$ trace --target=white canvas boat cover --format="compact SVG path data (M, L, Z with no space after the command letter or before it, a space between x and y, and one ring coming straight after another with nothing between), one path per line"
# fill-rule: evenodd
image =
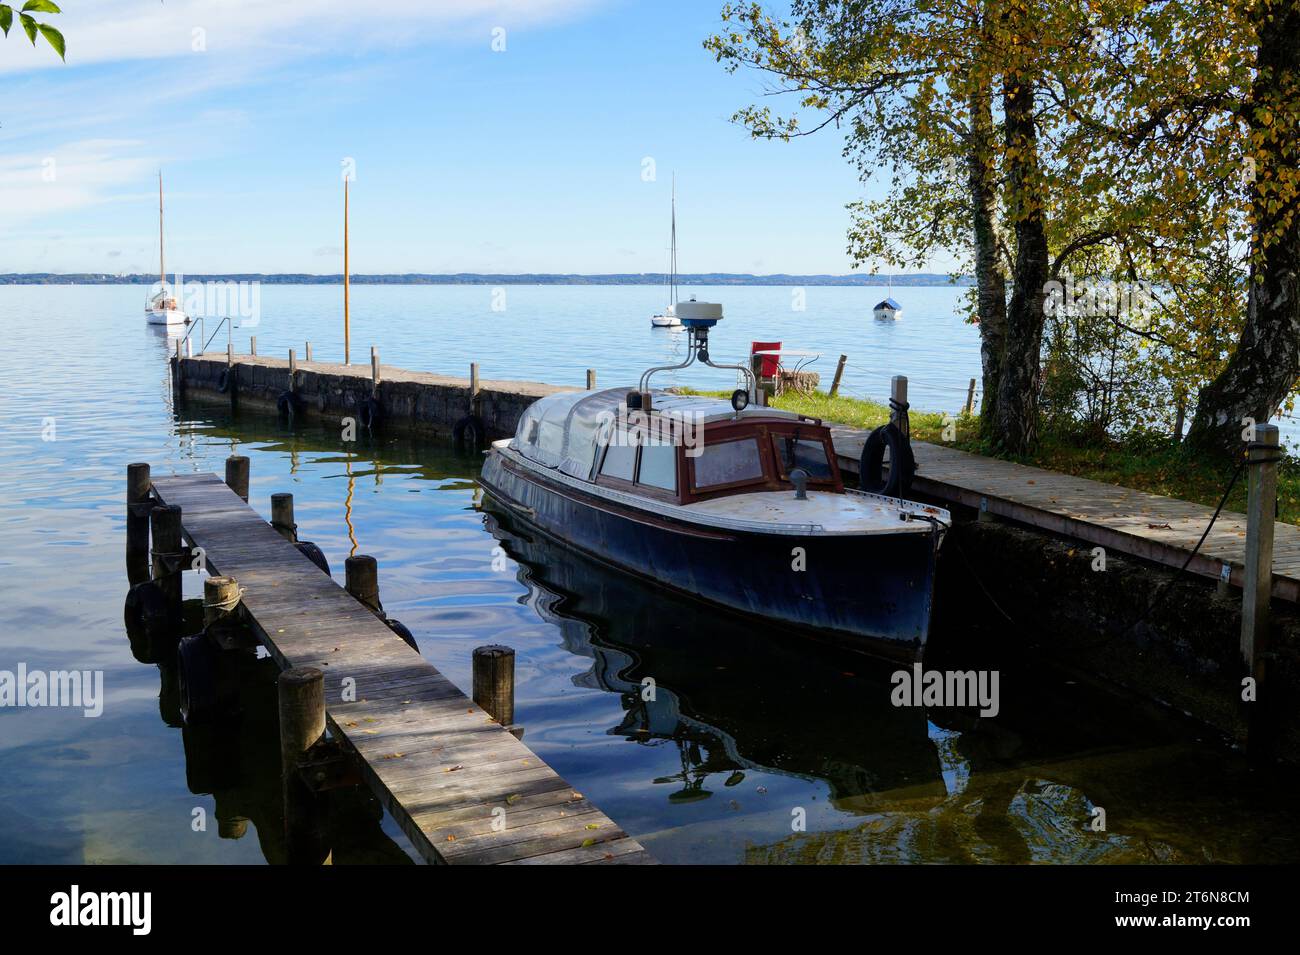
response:
M627 421L626 400L630 387L624 386L594 391L566 392L543 397L527 408L521 417L510 447L531 460L582 480L592 480L601 449L608 443L618 424ZM652 391L651 401L655 415L675 422L700 426L708 422L738 417L729 402L715 398ZM740 414L744 417L798 417L794 413L768 408L750 407Z

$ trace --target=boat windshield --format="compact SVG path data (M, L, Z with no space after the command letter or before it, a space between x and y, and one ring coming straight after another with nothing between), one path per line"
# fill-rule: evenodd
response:
M822 440L811 440L788 434L773 434L772 438L776 458L782 478L787 478L790 472L796 468L802 468L809 476L811 480L833 480L833 473L826 446Z

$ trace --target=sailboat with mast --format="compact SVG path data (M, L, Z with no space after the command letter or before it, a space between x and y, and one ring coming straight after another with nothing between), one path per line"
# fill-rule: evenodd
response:
M889 277L888 294L887 298L876 305L873 311L874 317L878 320L896 320L902 318L902 307L892 296L892 272Z
M159 236L160 276L159 289L147 302L145 312L148 324L155 325L182 325L191 321L185 312L180 309L175 296L169 290L166 279L164 241L164 212L162 175L159 170Z
M669 302L663 311L651 317L652 327L680 327L682 323L676 314L677 294L676 243L675 206L675 176L674 174L672 189L672 204L670 262L668 289Z

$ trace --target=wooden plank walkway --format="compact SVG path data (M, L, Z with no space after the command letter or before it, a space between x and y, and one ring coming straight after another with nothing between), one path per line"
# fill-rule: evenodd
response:
M988 510L995 515L1125 554L1176 567L1182 566L1212 517L1214 508L1093 480L973 454L931 443L913 442L918 471L913 487L919 494L978 508L986 499ZM1246 535L1246 515L1224 509L1188 570L1217 580L1225 563L1231 568L1231 584L1242 586ZM1300 527L1276 521L1272 589L1275 597L1300 603ZM829 423L841 468L855 475L867 431Z
M363 777L428 862L514 864L653 863L648 853L561 777L288 542L214 474L156 477L152 487L162 503L181 506L185 538L203 549L210 573L233 576L243 589L243 613L282 668L316 666L324 672L327 719L332 733L359 756ZM345 679L355 680L355 702L343 702ZM494 808L504 810L504 829L494 830Z

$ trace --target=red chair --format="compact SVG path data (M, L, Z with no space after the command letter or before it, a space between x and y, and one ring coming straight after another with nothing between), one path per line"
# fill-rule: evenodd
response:
M757 373L760 378L771 379L777 376L779 368L779 355L775 354L757 356L760 360ZM755 351L780 351L782 342L752 342L751 351L751 367Z

